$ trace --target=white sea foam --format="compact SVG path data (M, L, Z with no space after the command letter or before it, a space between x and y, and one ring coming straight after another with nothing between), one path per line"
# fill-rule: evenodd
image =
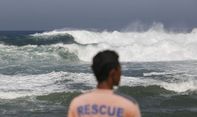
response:
M47 74L31 75L15 75L11 76L5 75L0 75L1 82L0 83L0 98L5 99L11 99L28 96L44 95L56 92L68 92L77 90L78 91L83 91L86 89L79 89L76 87L72 87L76 85L75 84L80 87L82 83L84 86L88 86L94 88L95 88L96 84L96 83L95 79L93 75L89 73L79 73L59 72L52 72ZM181 82L182 81L169 83L164 81L152 79L148 78L148 79L137 77L130 77L122 76L121 85L124 86L132 86L130 87L139 86L147 86L156 85L164 88L168 90L180 93L182 92L191 91L196 91L197 89L197 82L195 79Z
M193 79L193 80L182 81L176 82L177 81L171 82L171 83L159 80L152 79L136 78L127 77L123 77L122 81L122 85L129 86L145 86L145 87L147 86L156 85L161 87L167 90L172 91L179 93L181 93L189 91L197 91L197 80Z
M67 59L70 61L74 61L76 57L74 59L72 53L69 54L68 50L65 48L58 47L54 47L49 45L43 46L32 45L28 45L20 47L14 46L9 46L0 44L0 63L1 67L5 66L6 64L9 65L29 64L34 63L39 63L52 62L54 63L67 60ZM64 57L65 56L67 57Z
M0 98L6 98L10 99L19 97L23 96L38 95L43 93L43 94L51 92L58 89L59 88L54 86L54 82L61 79L63 74L53 73L48 73L50 74L32 75L15 75L11 76L5 75L0 75L1 82L0 83Z
M190 80L183 82L168 83L165 82L161 83L161 86L166 89L169 90L174 91L179 93L189 91L197 91L197 80L193 79L194 80Z
M94 87L96 82L95 81L93 77L92 79L92 74L78 73L58 72L52 72L47 74L31 75L11 75L13 76L7 75L0 75L1 82L0 83L0 98L5 99L12 99L20 97L30 96L37 95L42 95L51 93L56 92L72 91L77 89L72 89L72 84L77 83L77 84L82 83L90 83L85 85L88 86L92 86ZM80 89L77 90L80 91ZM71 85L71 89L70 87Z
M143 76L157 76L170 74L171 73L161 72L151 72L149 73L143 73Z
M163 30L156 28L152 28L145 32L122 32L116 31L110 32L106 31L100 32L96 32L84 30L58 31L59 30L50 31L52 32L37 33L31 36L45 36L46 38L52 36L69 34L73 36L75 40L78 44L66 44L64 45L59 44L58 46L62 46L69 49L70 52L74 52L79 58L80 60L85 61L91 61L92 57L99 51L106 49L112 49L116 51L120 54L120 60L123 61L165 61L188 60L197 60L197 50L196 52L197 46L197 29L193 29L193 31L188 33L182 32L184 33L179 33L167 32ZM80 45L79 44L86 44L87 45Z

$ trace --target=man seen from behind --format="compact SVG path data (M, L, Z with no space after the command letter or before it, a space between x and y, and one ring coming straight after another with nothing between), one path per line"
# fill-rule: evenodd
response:
M124 96L113 92L113 87L119 85L121 73L121 68L120 64L118 60L119 57L117 53L113 51L109 50L99 52L97 55L94 56L92 65L92 69L97 81L97 88L94 90L87 93L81 95L73 99L70 105L68 113L68 117L141 117L140 111L137 102L132 98L128 96Z

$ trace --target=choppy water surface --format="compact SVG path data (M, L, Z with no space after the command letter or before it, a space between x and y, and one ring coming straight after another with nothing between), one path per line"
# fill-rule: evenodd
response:
M122 75L121 86L118 91L134 97L139 103L144 117L181 117L185 116L192 117L197 117L197 55L196 51L197 39L197 33L195 29L189 33L174 33L150 30L146 32L95 32L82 30L62 31L40 32L0 32L0 116L5 117L19 117L23 116L38 117L57 117L65 117L67 112L68 106L71 99L81 93L95 88L96 83L90 67L92 56L99 51L105 49L112 49L117 51L120 55L120 59L122 63Z

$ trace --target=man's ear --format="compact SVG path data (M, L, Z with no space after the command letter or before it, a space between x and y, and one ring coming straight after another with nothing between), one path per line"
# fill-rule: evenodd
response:
M115 75L115 71L116 73L115 69L112 69L109 74L109 75L112 79L114 82L115 78L114 80Z

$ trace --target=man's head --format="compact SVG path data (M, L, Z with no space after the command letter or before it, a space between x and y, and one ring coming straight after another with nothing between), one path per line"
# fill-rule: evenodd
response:
M113 51L109 50L104 50L106 51L102 51L95 55L93 59L92 69L96 77L98 84L105 82L109 82L108 81L112 83L112 85L118 85L120 80L121 71L120 68L120 64L118 60L119 57L117 53Z

